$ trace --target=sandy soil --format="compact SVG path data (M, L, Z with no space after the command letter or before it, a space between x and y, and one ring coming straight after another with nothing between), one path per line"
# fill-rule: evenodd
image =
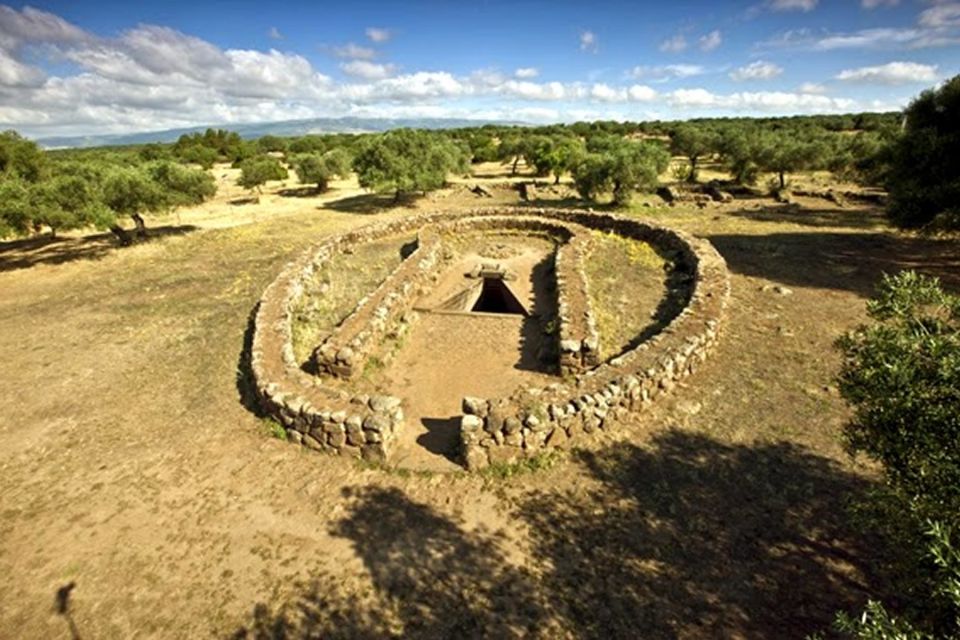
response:
M836 609L857 609L870 593L884 593L882 546L852 526L843 505L870 486L870 473L843 455L836 434L848 414L831 381L837 367L833 338L864 319L863 306L881 272L916 266L960 288L957 242L912 237L887 230L875 210L802 199L793 207L761 199L699 209L642 209L660 220L709 238L729 262L734 284L730 323L712 360L633 427L600 439L536 472L501 477L372 469L347 460L320 456L273 438L249 405L243 361L250 313L260 294L290 256L323 235L422 206L473 206L474 196L457 192L378 213L383 200L338 190L321 211L311 199L283 199L275 215L262 201L254 225L243 207L211 210L209 226L200 212L180 212L199 226L121 250L100 239L0 244L0 378L4 411L0 434L0 638L69 637L71 624L82 638L517 637L798 638L829 625Z

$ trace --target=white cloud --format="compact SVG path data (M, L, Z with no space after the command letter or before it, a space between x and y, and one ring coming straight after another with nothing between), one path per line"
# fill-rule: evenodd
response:
M42 85L46 77L44 73L41 69L22 63L14 58L2 49L0 49L0 87L36 87Z
M637 102L651 102L659 97L658 93L653 89L644 85L633 85L627 89L629 100Z
M799 93L810 94L823 94L827 92L827 88L822 84L810 82L807 82L800 85L798 89Z
M769 62L758 60L737 69L728 74L733 81L743 81L768 80L776 77L782 73L783 69L777 65Z
M677 34L661 42L659 49L664 52L672 52L674 53L684 51L687 47L687 42L685 38L682 34Z
M805 113L840 112L852 110L857 104L854 100L809 94L782 92L744 92L729 94L716 94L701 88L695 89L681 89L671 92L667 97L668 103L677 108L723 109L730 111L780 113L786 114Z
M93 36L53 14L26 6L20 12L8 6L0 5L0 48L10 51L17 49L24 41L40 41L52 44L77 44L93 40Z
M375 50L350 44L330 51L341 56L341 69L353 77L338 82L319 72L304 56L278 50L224 49L202 39L161 26L141 25L107 38L83 30L54 15L31 9L17 11L0 6L0 122L34 136L130 132L180 127L357 114L403 117L422 115L518 120L557 121L586 116L635 119L682 110L688 115L703 111L781 114L849 110L871 104L807 93L761 92L723 95L692 87L660 93L647 84L666 78L690 78L707 72L698 65L668 65L661 67L637 67L630 74L641 82L537 82L530 66L506 73L484 68L462 76L439 69L399 74L392 64L374 62ZM38 65L45 55L53 62L49 78ZM596 38L591 35L586 44L595 48Z
M393 34L390 30L384 28L372 27L368 27L365 31L366 36L373 42L378 43L384 43L390 40Z
M918 18L918 22L920 26L934 29L951 28L960 26L960 3L952 2L938 4L923 11Z
M267 34L269 38L276 40L283 40L284 38L283 34L281 33L277 27L273 26L269 29Z
M581 51L585 51L595 53L598 51L598 40L596 34L591 31L587 30L580 33L579 38L579 47Z
M861 6L866 9L870 10L878 7L885 6L895 6L899 4L899 0L861 0Z
M811 12L817 5L819 0L771 0L768 4L769 8L774 11L794 11Z
M396 67L392 64L380 64L364 60L354 60L340 64L340 68L347 74L352 76L370 80L379 80L393 75Z
M530 79L535 78L539 75L539 71L537 68L529 67L524 67L522 68L517 68L514 73L515 77L522 79Z
M702 51L707 52L711 51L719 47L722 42L722 36L720 30L714 30L699 38L699 47Z
M338 57L344 58L370 60L376 57L376 51L371 48L361 46L351 42L341 46L332 48L333 54Z
M884 65L864 67L844 70L834 77L838 80L852 82L889 85L915 83L929 83L934 82L938 79L937 66L910 62L895 61Z
M674 78L686 78L704 74L706 71L703 66L688 64L672 64L674 65L652 66L637 66L630 70L629 74L636 79L647 78L655 82L662 82Z

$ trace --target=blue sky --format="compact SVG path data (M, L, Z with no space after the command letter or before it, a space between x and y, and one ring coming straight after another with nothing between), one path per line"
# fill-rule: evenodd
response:
M290 119L320 116L458 117L548 122L603 118L642 120L729 115L779 115L899 109L921 90L960 72L960 2L901 0L763 0L739 2L508 2L504 1L283 3L255 2L72 2L0 5L0 128L15 128L30 136L114 133L198 125Z

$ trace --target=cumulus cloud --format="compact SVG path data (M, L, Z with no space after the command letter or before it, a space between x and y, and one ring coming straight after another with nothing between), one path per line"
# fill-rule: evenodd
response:
M339 68L349 79L336 81L320 72L305 57L289 51L221 48L210 42L160 25L140 25L107 38L85 31L52 14L28 8L20 11L0 6L0 121L29 135L115 133L191 126L266 121L350 114L389 116L421 115L555 121L592 113L597 117L645 117L675 109L738 112L791 113L848 109L855 103L802 91L794 94L773 92L718 94L694 87L659 93L647 83L698 76L706 71L696 64L633 68L632 82L539 82L535 67L522 67L506 73L487 68L461 75L438 69L399 74L394 65L376 61L376 50L352 44L328 49L341 58ZM48 76L36 63L45 55L56 63ZM584 50L596 50L597 39L591 32Z
M391 64L380 64L364 60L353 60L339 65L345 74L369 80L377 80L389 77L395 72L395 66Z
M700 49L705 52L711 51L719 47L722 42L722 36L720 30L714 30L700 37L698 41Z
M677 34L661 42L660 47L659 46L660 51L676 53L683 51L687 48L687 42L685 37L681 34Z
M786 92L743 92L728 94L717 94L701 88L694 89L679 89L672 92L667 96L668 103L677 108L695 108L718 109L752 112L800 113L841 112L853 109L857 103L853 100L809 94Z
M705 68L699 65L687 64L672 64L674 65L650 66L637 66L630 70L629 74L633 77L638 79L645 78L655 82L663 82L675 78L686 78L701 75L706 72Z
M384 43L390 40L393 34L390 30L384 28L372 27L368 27L365 31L366 36L374 43Z
M914 83L929 83L934 82L938 79L937 66L910 62L897 61L877 66L870 66L844 70L835 76L836 80L851 82L890 85Z
M598 40L596 34L591 31L588 30L581 32L579 36L580 50L595 53L598 51Z
M767 80L774 78L782 73L783 69L777 65L769 62L758 60L737 69L729 73L729 77L735 81L744 81Z

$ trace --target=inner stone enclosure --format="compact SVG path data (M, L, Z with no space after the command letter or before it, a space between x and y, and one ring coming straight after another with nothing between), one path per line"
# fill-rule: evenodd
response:
M445 469L457 464L473 469L520 459L615 426L696 369L715 340L730 287L724 261L708 243L639 219L577 211L493 209L454 214L427 214L367 227L328 239L289 265L265 292L256 315L250 362L262 410L282 423L292 441L313 449L411 468Z

